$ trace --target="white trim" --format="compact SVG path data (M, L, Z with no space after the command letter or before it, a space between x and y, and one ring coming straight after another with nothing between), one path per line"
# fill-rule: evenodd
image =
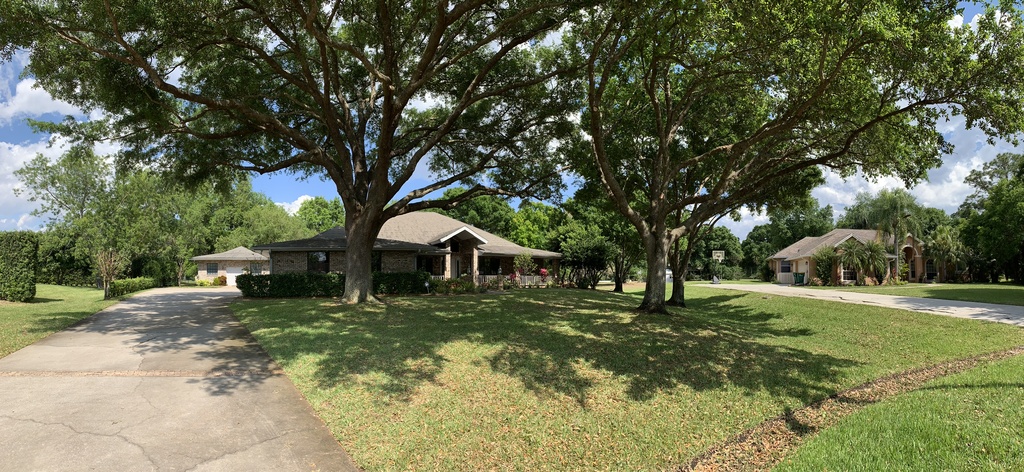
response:
M463 226L446 236L438 240L442 243L446 242L450 239L462 232L467 232L479 240L483 244L488 244L487 240L483 238L477 234L467 227Z

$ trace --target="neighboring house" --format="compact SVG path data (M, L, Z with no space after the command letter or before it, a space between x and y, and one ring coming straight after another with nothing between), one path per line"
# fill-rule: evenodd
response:
M470 275L479 283L513 272L513 260L518 255L529 252L537 265L556 272L561 253L523 247L485 231L438 213L426 212L414 212L392 218L383 225L375 242L372 257L372 270L376 272L400 272L427 271L437 280ZM335 227L311 238L260 245L253 248L270 257L270 273L303 272L345 272L347 242L345 228Z
M892 237L876 230L852 229L835 229L820 237L806 237L780 251L769 258L769 265L780 283L791 284L795 282L795 274L803 274L805 284L819 275L812 257L815 252L824 247L836 248L850 238L863 243L871 241L878 241L884 244L891 243ZM931 261L925 259L922 242L908 234L900 248L903 258L901 263L910 266L909 281L918 282L935 278L935 271ZM840 267L837 273L840 283L856 283L857 273L851 269ZM888 254L890 261L895 260L896 255Z
M238 247L225 252L194 257L190 260L197 262L198 267L197 280L212 280L220 276L225 276L229 286L235 286L235 277L243 273L261 274L269 273L269 261L267 257L243 247Z

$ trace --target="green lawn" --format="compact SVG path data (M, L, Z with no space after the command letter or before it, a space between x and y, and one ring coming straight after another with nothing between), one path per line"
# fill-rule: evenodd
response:
M976 302L1016 305L1024 306L1024 285L1003 283L1001 284L909 284L898 286L874 286L870 287L862 286L836 287L809 287L830 290L836 290L917 297Z
M844 419L840 423L811 439L776 470L784 471L861 470L946 470L980 471L985 470L1024 470L1024 383L1020 374L1024 371L1024 358L1016 357L979 367L961 374L935 380L921 389L869 407Z
M866 306L728 292L695 286L687 290L689 308L672 317L634 314L639 295L559 289L523 290L504 295L441 297L428 296L391 299L387 306L340 306L331 300L247 300L233 303L235 313L283 368L359 465L369 470L418 469L521 469L661 469L683 463L708 447L776 415L869 380L920 365L1024 344L1024 331L1010 326Z
M39 284L35 299L27 303L17 303L0 301L0 357L3 357L52 333L60 330L116 302L118 300L103 300L103 291L90 288L60 286Z

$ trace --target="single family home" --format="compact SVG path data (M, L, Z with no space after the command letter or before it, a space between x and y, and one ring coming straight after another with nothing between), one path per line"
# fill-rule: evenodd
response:
M261 254L252 251L244 247L237 247L228 251L194 257L190 259L198 264L197 280L211 281L220 276L225 276L227 285L235 286L235 276L245 273L260 274L269 273L268 258Z
M813 256L815 252L824 247L836 248L848 240L853 239L863 244L873 240L884 244L892 242L892 237L878 230L860 229L844 229L840 228L818 237L806 237L783 249L769 258L769 267L775 272L778 282L786 284L805 283L818 276L819 268L815 267ZM903 258L901 262L909 267L909 281L920 282L934 278L937 272L932 261L925 258L922 241L908 234L904 239L899 251ZM857 279L857 273L850 268L840 267L837 274L841 283L854 283ZM891 264L897 257L893 254L887 254Z
M483 230L438 213L428 212L412 212L392 218L383 225L375 242L372 255L372 270L376 272L401 272L426 271L436 279L470 276L478 283L512 273L514 257L528 252L537 265L556 272L562 254L544 250L524 247ZM345 228L336 227L310 238L259 245L252 248L268 257L270 273L303 272L345 272L347 243Z

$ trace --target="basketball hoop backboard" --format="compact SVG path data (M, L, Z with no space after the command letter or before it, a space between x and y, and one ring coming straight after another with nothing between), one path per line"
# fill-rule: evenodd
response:
M721 262L724 260L725 256L725 251L721 250L713 250L712 253L712 259L713 259L717 262Z

